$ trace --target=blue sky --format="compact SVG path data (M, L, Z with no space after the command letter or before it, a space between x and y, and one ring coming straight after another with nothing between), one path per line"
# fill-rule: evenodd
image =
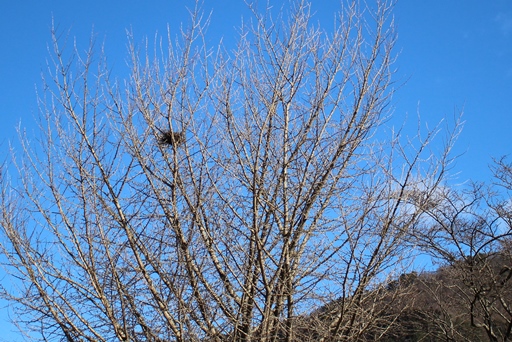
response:
M487 167L493 158L511 153L509 133L512 128L512 0L429 0L401 0L394 10L397 25L398 39L397 83L406 82L398 91L394 99L396 117L408 116L410 123L414 121L419 110L422 120L432 125L445 117L452 118L458 112L464 110L465 129L457 144L457 152L465 152L455 167L461 180L471 179L485 181L491 177ZM45 67L52 17L61 32L70 32L85 49L93 30L99 44L104 42L109 61L117 71L122 70L126 64L127 48L126 30L131 29L140 42L145 36L154 37L155 32L166 33L168 23L175 33L181 22L187 22L186 5L193 5L192 1L151 0L101 1L47 0L1 1L0 7L0 145L5 149L9 140L15 138L18 122L30 128L37 111L35 88L41 84L40 76ZM232 38L242 15L249 16L243 0L204 0L204 7L207 12L213 10L209 34L210 44L215 45L221 37L228 40ZM339 0L316 0L313 5L317 20L328 25L332 23L332 14L338 8ZM282 6L283 1L271 1L271 5Z
M398 35L397 84L402 84L394 98L396 117L407 117L414 123L419 109L422 121L434 125L445 117L451 120L459 111L464 111L465 128L456 146L456 153L463 153L455 166L460 181L468 180L487 181L491 178L488 166L493 158L512 153L511 137L512 125L512 0L399 0L394 12ZM16 1L0 0L0 146L5 152L9 140L16 138L16 126L20 123L30 130L34 128L34 118L37 114L36 87L41 85L41 72L45 69L52 17L61 32L69 31L71 36L76 36L79 46L86 47L93 29L99 43L104 42L108 61L120 73L126 65L127 53L126 29L132 29L137 42L146 36L152 38L157 31L165 34L168 23L174 32L187 20L186 4L192 5L193 1L151 0L91 0L87 1L65 0L32 0ZM242 15L248 17L248 11L242 0L204 0L204 7L207 12L213 9L209 34L210 44L215 45L221 37L228 40L235 36L235 28L239 25ZM313 8L320 23L331 24L333 12L338 8L339 0L313 0ZM3 322L0 313L0 332L9 329ZM281 6L284 1L270 0L271 5ZM7 335L0 333L0 339L13 340Z

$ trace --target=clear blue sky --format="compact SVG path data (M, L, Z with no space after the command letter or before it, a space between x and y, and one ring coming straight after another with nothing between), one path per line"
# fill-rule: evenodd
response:
M408 81L395 95L396 114L401 116L408 112L410 120L415 120L418 107L423 120L433 124L445 116L453 117L454 113L464 108L466 125L458 144L458 152L465 152L456 166L464 179L487 180L491 174L486 169L492 158L511 153L510 134L512 127L512 0L429 0L400 0L396 6L395 14L399 38L396 51L399 52L397 81ZM34 0L14 1L0 0L0 146L5 148L8 140L16 137L15 128L18 123L29 126L37 112L35 87L40 85L40 75L45 66L52 16L60 30L77 37L78 43L86 47L93 28L99 43L104 42L109 60L118 70L126 65L126 29L132 29L137 39L154 36L155 32L165 33L167 24L176 31L180 23L187 20L186 4L192 5L193 1L149 0L104 0L77 1L69 0ZM231 39L243 13L247 16L247 10L242 0L205 0L205 11L213 9L210 38L213 45L222 37ZM319 21L330 25L333 11L338 7L338 0L316 0L312 5ZM272 5L281 6L283 1L271 1Z
M415 120L418 108L422 119L433 125L444 117L453 118L454 114L464 109L465 128L457 144L457 152L465 152L456 165L454 171L460 171L459 179L489 180L488 166L493 158L512 153L512 0L399 0L394 12L398 31L397 53L399 51L397 82L407 81L394 97L395 113L402 118L408 113L409 120ZM16 127L19 123L32 129L37 110L35 88L41 85L40 76L45 67L52 17L62 33L69 30L82 47L86 47L93 29L99 43L104 42L108 59L115 69L122 70L125 66L127 46L126 29L132 29L137 41L146 36L153 37L156 31L166 33L168 23L176 33L180 23L187 20L186 4L192 5L193 1L157 0L91 0L87 1L65 0L0 0L0 147L5 151L10 140L16 137ZM203 0L206 12L213 10L209 37L213 45L222 37L228 40L235 36L235 27L239 25L241 16L248 16L243 0ZM313 0L313 7L318 21L331 25L333 12L338 8L339 0ZM0 340L13 340L6 332L10 326L4 322L5 314L0 313ZM284 1L270 0L270 3L280 7Z

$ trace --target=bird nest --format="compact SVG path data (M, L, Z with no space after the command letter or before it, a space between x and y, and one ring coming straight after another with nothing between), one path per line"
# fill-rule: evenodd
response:
M162 132L161 136L159 138L159 143L162 145L174 146L175 147L180 145L184 143L185 141L185 134L184 132L164 131L166 132Z

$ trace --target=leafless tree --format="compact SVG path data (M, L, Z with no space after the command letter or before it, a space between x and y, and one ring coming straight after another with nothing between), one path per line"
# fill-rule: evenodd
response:
M340 10L333 32L325 32L312 22L309 3L294 0L281 14L253 11L252 25L242 26L237 48L232 52L206 47L203 21L198 10L191 12L191 27L145 53L131 44L132 74L124 83L113 80L103 58L90 50L83 55L76 48L69 59L54 32L52 61L41 98L41 136L23 135L22 152L12 159L18 173L2 180L1 214L2 249L12 284L3 286L2 295L15 303L18 321L27 332L46 340L91 341L231 341L362 341L370 330L391 325L375 319L378 308L374 288L403 265L410 253L403 241L425 210L410 203L414 188L433 195L444 181L452 139L436 156L427 148L437 131L430 131L409 141L382 126L390 116L395 34L391 15L392 3L382 0L369 4L353 1ZM337 306L328 312L328 319L311 321L310 313L333 301Z
M441 314L431 316L446 333L446 341L480 341L484 339L491 341L509 341L512 337L512 250L510 246L512 235L510 194L512 174L510 166L503 158L495 164L495 186L486 186L482 184L475 184L463 190L445 188L435 196L430 197L431 202L428 209L429 217L414 234L424 248L428 252L443 266L438 272L437 278L425 283L427 292L431 294L433 304Z

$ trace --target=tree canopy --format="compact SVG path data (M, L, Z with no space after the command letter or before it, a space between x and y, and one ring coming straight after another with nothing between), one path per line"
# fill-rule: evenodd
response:
M510 235L510 224L499 235L491 218L506 220L505 201L489 207L487 216L478 214L477 202L494 199L476 190L464 195L447 187L446 179L452 158L450 152L461 126L443 132L445 143L436 153L429 147L439 128L408 138L383 126L391 113L396 36L392 18L392 2L379 0L369 5L354 0L339 10L334 31L326 32L312 22L309 3L295 0L277 16L254 10L251 25L242 25L236 50L208 46L200 9L191 12L192 24L178 36L145 51L132 41L130 47L131 74L123 81L112 78L106 59L92 47L85 52L66 50L57 32L53 32L53 54L40 99L40 135L21 135L22 150L11 158L17 172L2 172L1 212L0 221L3 262L15 285L2 287L2 296L15 303L17 323L31 339L82 341L356 341L384 339L408 307L403 300L411 287L399 285L392 291L385 285L407 270L418 247L446 257L458 243L468 243L453 260L490 252L486 247L473 248L477 242L491 247ZM509 298L500 298L507 304L498 309L511 324ZM506 184L505 165L502 161L496 173ZM488 324L476 318L471 324Z

